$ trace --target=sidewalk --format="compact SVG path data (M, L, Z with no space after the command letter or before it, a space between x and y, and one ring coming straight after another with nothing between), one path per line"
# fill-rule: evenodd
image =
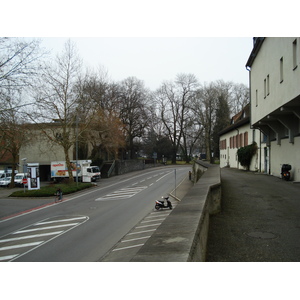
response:
M222 191L222 209L221 213L211 216L206 259L209 262L300 262L300 184L295 184L291 181L287 182L277 177L234 169L224 168L221 169Z

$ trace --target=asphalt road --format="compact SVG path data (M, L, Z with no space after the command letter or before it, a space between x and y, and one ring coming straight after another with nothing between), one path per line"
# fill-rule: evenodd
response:
M285 181L277 177L234 169L225 168L221 169L222 191L222 209L221 213L211 216L207 250L207 262L298 262L300 259L300 204L299 200L300 192L300 184L289 181Z
M56 204L49 199L29 199L25 209L27 199L0 199L3 214L7 215L5 208L9 200L10 210L14 203L22 203L19 208L15 208L11 217L2 218L0 222L0 261L49 262L63 262L98 261L127 233L139 222L154 209L155 200L173 191L175 187L175 172L177 185L187 176L190 167L176 166L176 173L174 167L162 167L123 175L100 181L97 187L72 195L65 195L64 201ZM37 201L34 203L41 205L38 209L34 209L31 201Z

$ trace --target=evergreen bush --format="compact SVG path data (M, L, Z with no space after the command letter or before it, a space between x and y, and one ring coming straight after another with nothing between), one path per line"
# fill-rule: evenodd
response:
M238 158L239 163L248 170L249 170L252 158L256 153L257 151L257 145L254 141L252 144L244 147L239 148L237 152Z

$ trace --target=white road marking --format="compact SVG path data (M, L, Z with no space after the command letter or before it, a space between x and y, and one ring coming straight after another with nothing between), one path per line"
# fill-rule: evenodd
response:
M154 231L157 229L152 229L150 230L146 230L137 232L129 233L128 234L128 235L132 235L144 233Z
M126 247L118 248L111 251L115 252L113 251L118 251L127 249L137 247L143 246L145 244L137 244L139 245L135 245Z
M64 231L56 231L54 232L44 233L40 234L25 236L18 237L14 238L4 239L0 240L0 243L19 240L26 239L28 239L40 237L53 235L58 234L59 234Z
M20 254L16 254L12 255L4 256L0 257L0 261L9 260L19 255Z
M124 240L120 241L123 243L124 242L129 242L138 240L143 239L149 238L151 236L146 236L144 237L136 238L134 239Z
M142 221L141 223L145 223L154 222L158 221L165 220L165 218L159 218L161 219L150 220L146 221Z
M159 224L155 224L142 226L134 227L137 228L143 228L153 226L161 225L161 223L157 223Z
M0 257L0 261L13 261L19 258L49 242L67 232L86 222L86 221L90 219L86 216L64 216L59 216L60 220L58 217L54 217L46 219L37 223L32 224L17 231L9 234L4 238L0 239L0 246L2 243L2 247L0 247L0 251L8 251L3 253ZM21 248L30 248L21 250L17 255L14 250ZM50 226L43 226L45 224L50 224L55 223L58 225ZM34 234L25 234L34 231L41 231ZM57 224L59 222L71 222L71 223ZM73 222L75 220L82 220L79 222ZM21 243L26 240L27 240L27 243ZM42 230L47 230L46 232L42 232ZM29 242L29 239L32 239L32 242ZM43 227L35 227L37 226L41 226ZM42 238L44 240L38 240Z
M149 186L139 186L135 187L130 187L121 189L114 192L106 195L102 197L95 199L95 201L115 200L122 199L127 199L132 197L148 187Z
M0 251L15 249L20 248L35 246L40 244L44 242L45 241L37 241L39 242L34 242L30 243L22 244L15 245L3 247L0 248Z
M67 219L60 219L52 221L47 221L34 224L35 225L49 224L53 223L62 222L66 222L76 220L84 219L87 217L83 216L85 217L79 217Z
M79 223L71 223L67 224L64 224L52 226L42 227L30 229L25 230L21 230L13 233L14 234L20 234L28 232L38 231L52 229L56 228L65 227L74 226L78 224Z

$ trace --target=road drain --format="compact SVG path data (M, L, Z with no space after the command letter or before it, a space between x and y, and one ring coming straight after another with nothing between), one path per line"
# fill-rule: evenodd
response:
M273 239L277 237L275 234L268 232L262 232L256 231L258 232L253 232L247 233L248 236L256 238L265 239Z

